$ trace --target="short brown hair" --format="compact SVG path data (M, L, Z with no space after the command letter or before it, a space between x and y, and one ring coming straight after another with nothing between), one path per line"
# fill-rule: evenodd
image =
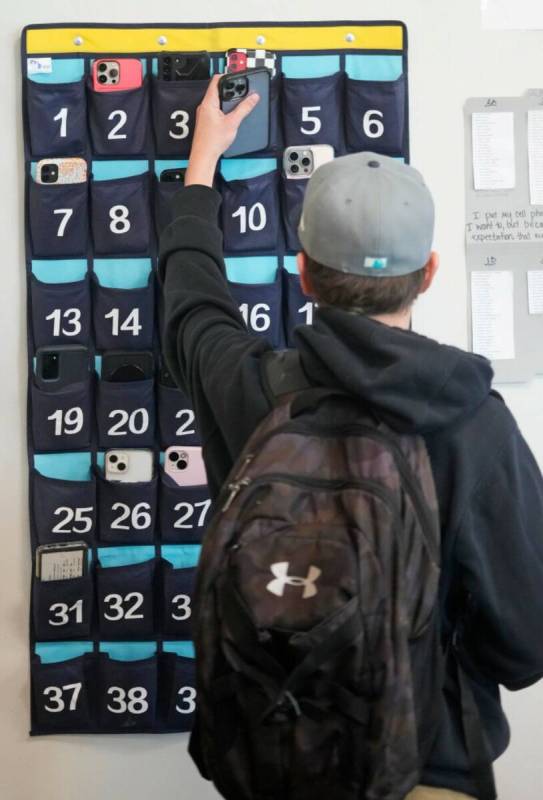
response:
M424 268L403 276L393 277L365 277L345 273L320 264L307 255L307 272L316 302L323 305L327 305L368 315L392 313L408 309L413 303L420 292L424 279L425 272Z

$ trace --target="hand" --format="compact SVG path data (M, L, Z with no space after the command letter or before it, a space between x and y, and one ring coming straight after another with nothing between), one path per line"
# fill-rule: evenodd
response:
M226 114L221 111L218 89L219 75L213 75L205 95L196 112L196 122L190 156L184 182L185 186L196 183L211 186L218 161L234 140L241 122L253 109L260 99L257 93L253 93L244 98L235 109Z

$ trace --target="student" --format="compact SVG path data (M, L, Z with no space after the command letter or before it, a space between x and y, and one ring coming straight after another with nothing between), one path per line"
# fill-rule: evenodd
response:
M294 335L304 371L313 385L340 388L371 404L392 429L424 436L433 468L442 521L442 567L441 612L444 637L454 628L460 595L472 597L463 638L471 661L472 686L493 760L509 745L509 727L500 704L499 683L514 691L535 683L543 674L543 534L543 482L537 464L504 402L491 390L492 368L486 359L437 342L409 330L414 299L431 287L438 267L438 255L432 251L433 201L417 170L383 156L361 153L339 158L320 168L311 179L305 199L298 266L304 291L319 302L313 326L300 326ZM234 139L238 125L258 101L251 96L226 117L219 109L216 75L199 109L192 150L183 187L174 198L174 220L162 235L159 266L165 301L165 358L177 382L191 398L200 429L212 498L216 495L248 437L271 409L262 385L259 361L270 345L248 333L226 284L221 235L217 219L221 196L211 187L219 158ZM437 742L417 787L408 800L458 800L476 794L461 733L459 696L446 694L446 710Z

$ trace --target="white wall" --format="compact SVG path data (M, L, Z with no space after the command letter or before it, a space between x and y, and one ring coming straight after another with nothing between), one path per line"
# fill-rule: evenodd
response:
M29 568L27 522L25 427L25 326L24 261L22 243L22 161L18 53L20 29L27 23L84 21L115 22L329 19L403 19L409 27L412 161L423 172L436 197L438 216L436 244L442 255L442 270L434 290L419 305L415 325L423 333L460 346L466 346L466 287L463 244L463 104L466 96L520 94L543 78L543 32L485 32L480 29L479 0L338 0L332 4L323 0L271 0L265 5L254 0L224 3L201 0L197 3L165 0L158 4L134 0L121 2L58 0L28 0L18 4L5 1L0 12L1 47L0 94L2 105L1 145L0 238L4 248L0 266L0 334L1 350L0 437L1 557L0 606L2 610L0 664L0 799L7 800L140 800L172 797L203 800L217 796L207 783L200 780L185 752L186 736L80 736L28 739L27 631ZM512 746L497 766L501 800L540 800L543 777L540 711L543 700L543 684L516 695L503 696L513 728ZM541 465L543 462L543 380L524 385L501 387Z

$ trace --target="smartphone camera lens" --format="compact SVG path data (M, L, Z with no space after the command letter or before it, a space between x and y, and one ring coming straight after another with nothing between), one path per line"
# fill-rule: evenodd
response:
M107 70L107 64L104 62L103 62L98 65L98 71L101 72L106 72Z
M299 172L299 168L297 164L292 164L290 170L291 168L291 173L295 174Z
M180 470L182 470L186 469L188 465L188 461L184 458L180 457L177 462L176 464L176 468Z
M297 161L299 156L299 154L295 151L294 151L289 154L289 159L292 161Z
M169 453L168 457L171 462L175 463L178 461L179 457L179 453L178 453L174 451Z
M227 100L231 100L234 96L234 92L232 91L225 91L224 94L224 99Z
M118 471L122 471L121 472L126 470L127 466L126 462L122 461L119 461L117 465L117 467Z
M229 81L225 83L225 86L226 90L232 91L235 87L235 83L231 81Z
M119 74L117 69L116 68L112 68L110 71L110 76L113 77L117 77L118 75Z
M114 454L112 454L109 456L109 460L110 464L116 464L118 460L118 456Z
M103 84L107 82L107 75L105 74L100 74L98 77L98 79L99 83Z
M302 165L305 167L309 166L311 162L309 157L303 157L301 161Z

